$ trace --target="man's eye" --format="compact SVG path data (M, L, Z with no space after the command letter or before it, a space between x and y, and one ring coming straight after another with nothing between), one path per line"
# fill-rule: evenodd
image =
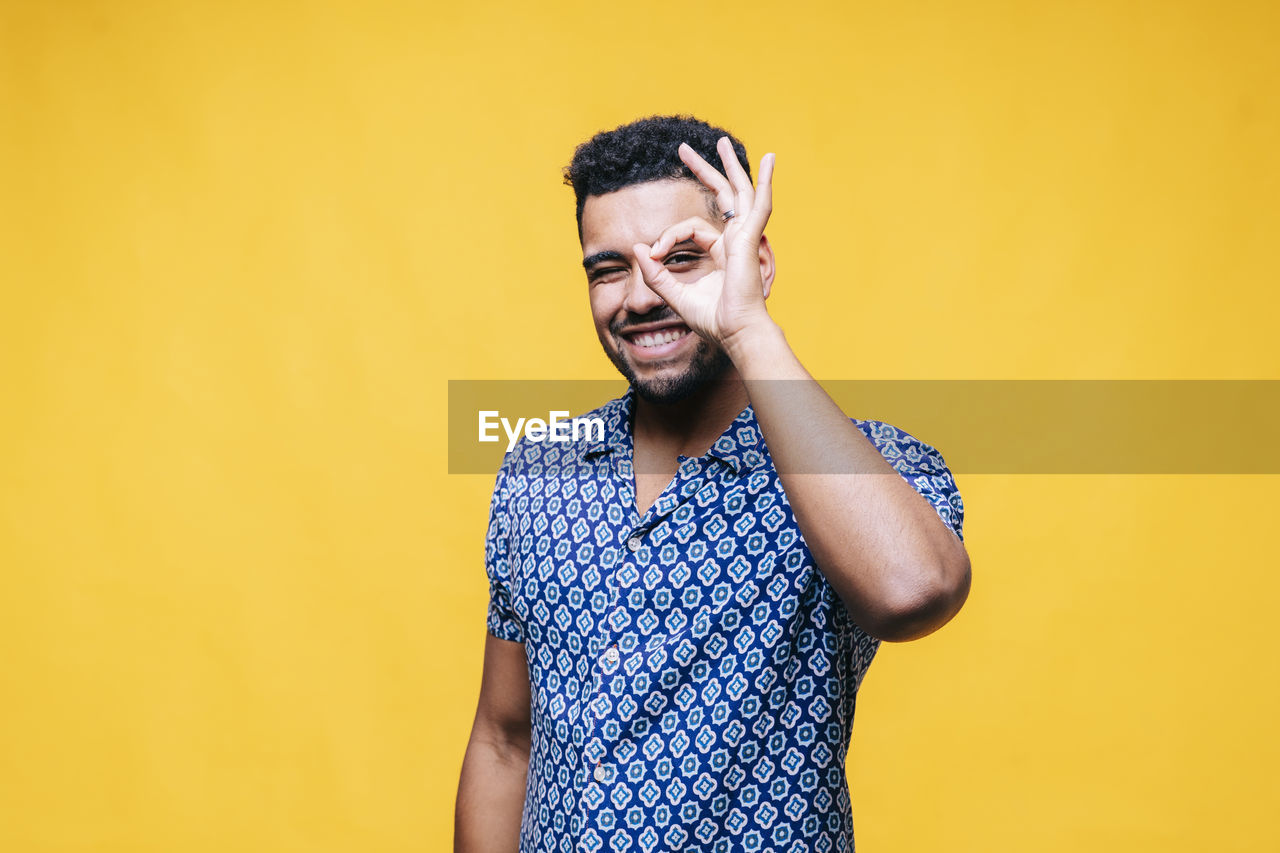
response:
M618 280L627 274L627 270L623 268L604 268L592 270L589 274L588 279L590 283L600 283Z
M664 264L671 265L676 265L693 263L699 260L700 256L692 253L684 252L680 252L667 257L664 261Z

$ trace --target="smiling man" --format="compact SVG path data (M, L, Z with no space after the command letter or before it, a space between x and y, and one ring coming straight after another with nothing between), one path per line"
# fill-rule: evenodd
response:
M565 175L575 192L589 298L597 334L608 357L631 384L627 394L590 414L606 423L603 439L566 447L524 441L506 456L494 487L486 549L490 599L480 700L456 800L456 851L852 851L852 817L844 768L858 687L881 640L908 641L935 631L960 609L969 589L970 567L962 536L963 504L940 454L888 424L848 418L801 365L765 306L775 280L774 254L763 231L771 213L772 154L764 156L754 187L743 147L727 133L690 117L652 117L600 134L578 147Z

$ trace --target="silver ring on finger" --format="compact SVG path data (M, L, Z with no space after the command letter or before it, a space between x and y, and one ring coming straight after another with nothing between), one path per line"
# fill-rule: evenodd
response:
M736 214L735 210L731 209L722 214L722 221L727 223L730 220L734 218Z

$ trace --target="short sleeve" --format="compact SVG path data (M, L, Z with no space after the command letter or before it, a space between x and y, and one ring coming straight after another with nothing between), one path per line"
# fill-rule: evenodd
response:
M485 545L485 559L489 588L489 599L486 624L489 632L499 639L524 643L524 627L513 606L510 539L510 464L514 456L508 453L498 473L490 504L489 519Z
M943 521L963 540L964 505L953 476L941 454L933 447L920 441L904 431L885 423L876 421L859 421L855 419L855 424L859 426L886 459L915 490L928 500Z

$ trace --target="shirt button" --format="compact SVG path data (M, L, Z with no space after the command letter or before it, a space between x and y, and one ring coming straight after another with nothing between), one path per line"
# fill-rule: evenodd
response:
M627 545L628 549L633 552L637 551L641 547L642 541L638 536L633 536L628 540Z
M605 653L605 658L610 664L617 663L619 659L619 653L616 647L610 647Z
M608 777L608 771L604 765L600 764L595 767L593 775L596 781L602 783L606 782Z

